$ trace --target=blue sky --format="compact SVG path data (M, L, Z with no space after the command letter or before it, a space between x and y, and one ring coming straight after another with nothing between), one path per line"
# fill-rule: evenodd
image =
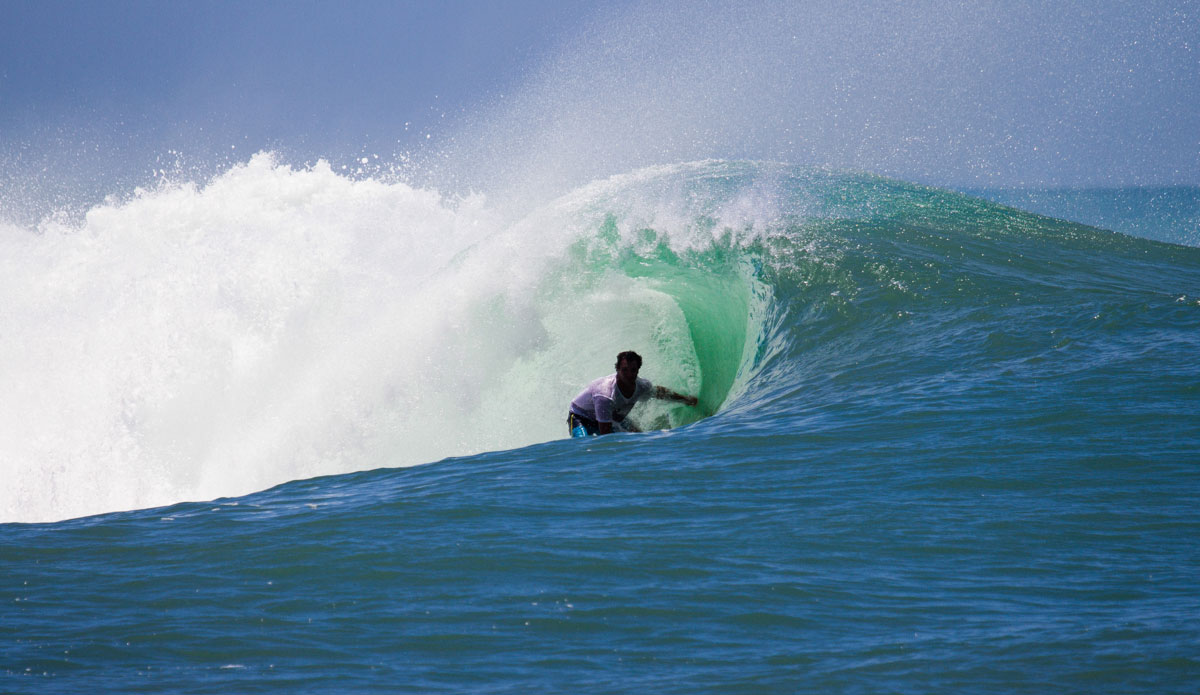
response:
M167 130L180 123L209 124L230 134L266 138L335 132L354 140L357 131L393 130L396 124L426 118L432 109L467 107L481 94L504 87L538 60L546 36L554 36L587 14L581 5L561 2L383 2L363 0L348 3L199 1L7 2L0 4L0 70L3 100L0 124L18 130L49 122L145 120L145 126Z
M548 38L566 31L588 13L584 4L552 1L510 3L357 1L348 3L290 2L42 1L35 2L0 0L0 160L11 168L56 173L69 180L85 169L90 179L110 177L115 189L181 154L189 164L218 163L274 148L303 161L319 157L346 158L366 148L389 154L422 146L425 134L447 128L447 115L463 112L491 94L503 92L542 59Z
M269 147L300 164L322 156L338 162L371 152L389 161L406 152L432 185L489 189L524 180L531 188L572 185L646 164L710 157L769 159L876 172L929 183L959 186L1200 184L1200 6L1193 2L1100 3L986 2L717 2L593 3L529 0L514 2L101 2L0 0L0 186L39 179L22 190L119 192L171 159L214 166Z

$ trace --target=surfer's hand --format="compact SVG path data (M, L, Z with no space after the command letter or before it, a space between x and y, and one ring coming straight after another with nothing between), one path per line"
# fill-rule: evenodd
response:
M683 402L690 406L696 406L698 403L698 398L691 396L683 396Z

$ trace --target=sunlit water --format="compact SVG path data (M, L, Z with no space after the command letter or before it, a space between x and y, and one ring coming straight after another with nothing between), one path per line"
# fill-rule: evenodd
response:
M614 692L1193 693L1200 682L1200 507L1200 359L1200 256L1175 220L1142 215L1141 238L1047 218L963 195L875 177L748 162L702 162L646 169L595 182L514 219L480 198L452 199L385 180L343 177L323 165L295 170L263 154L205 184L172 184L96 207L81 220L0 229L0 451L5 477L1 501L0 568L0 690L19 692ZM648 433L566 440L565 404L624 348L645 355L642 377L701 397L698 407L641 404L634 413ZM1082 199L1093 214L1146 197L1128 189Z

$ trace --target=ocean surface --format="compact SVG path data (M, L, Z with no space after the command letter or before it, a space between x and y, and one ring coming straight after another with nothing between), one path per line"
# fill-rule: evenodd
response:
M514 217L480 196L459 198L321 164L297 169L263 153L205 182L171 181L34 225L0 223L0 688L13 693L1081 693L1197 693L1200 678L1200 188L958 193L869 175L755 162L703 161L643 169L604 179ZM700 397L696 408L652 402L633 411L646 433L567 440L567 402L627 348L644 355L643 378Z

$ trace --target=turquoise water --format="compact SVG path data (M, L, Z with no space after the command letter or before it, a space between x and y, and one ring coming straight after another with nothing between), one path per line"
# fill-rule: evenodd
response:
M13 692L605 692L1192 693L1200 683L1200 472L1200 249L1167 243L1178 222L1142 215L1146 239L1037 215L964 195L871 176L744 162L702 162L643 170L597 182L512 222L489 215L485 201L448 201L394 183L344 179L325 169L296 170L259 158L204 185L169 187L96 208L80 223L4 229L8 309L6 418L22 426L0 452L21 465L0 509L0 689ZM640 406L634 415L652 432L569 441L562 421L570 395L629 347L646 355L643 377L700 395L699 407Z

